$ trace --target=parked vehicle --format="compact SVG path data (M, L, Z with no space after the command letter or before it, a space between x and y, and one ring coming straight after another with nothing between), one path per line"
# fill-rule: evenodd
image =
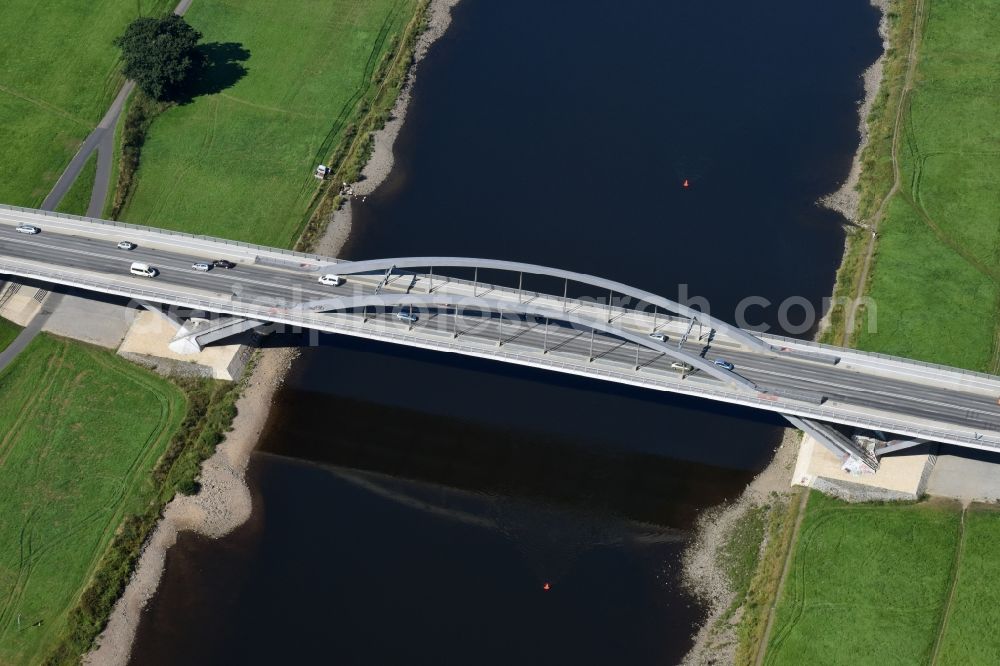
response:
M136 244L129 241L124 241L124 240L117 243L117 248L123 250L134 250L137 246Z
M344 278L334 274L325 274L318 279L318 283L328 286L340 286L345 282Z
M192 269L201 272L207 272L211 269L211 265L206 262L197 262L192 265Z
M15 231L22 233L32 235L40 233L41 229L35 226L27 224L20 224L15 227Z
M719 366L726 370L730 371L734 371L734 365L726 360L719 358L714 361L715 365Z
M237 265L235 263L224 259L217 259L212 262L213 266L218 268L231 269Z
M146 277L156 277L158 270L152 267L147 264L139 262L133 262L130 267L130 274Z

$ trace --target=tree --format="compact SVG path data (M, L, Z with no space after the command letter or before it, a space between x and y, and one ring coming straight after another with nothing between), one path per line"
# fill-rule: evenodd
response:
M197 43L203 35L189 25L182 17L171 14L160 18L141 17L134 20L129 24L122 36L115 40L115 45L121 49L124 62L124 74L135 82L142 91L156 99L165 99L179 88L188 74L201 62L201 56L197 49Z

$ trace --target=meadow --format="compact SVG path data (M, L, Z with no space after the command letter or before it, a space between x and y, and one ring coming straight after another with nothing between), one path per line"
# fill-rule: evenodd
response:
M792 566L776 611L775 622L765 657L765 664L834 664L867 663L883 665L929 663L950 591L952 569L960 534L960 511L957 505L943 503L850 505L812 491L793 556Z
M17 325L5 319L0 318L0 352L11 343L21 330Z
M986 0L929 0L918 56L916 84L904 108L900 147L901 189L889 203L879 229L879 240L868 293L877 305L874 316L869 310L856 336L857 347L993 372L1000 371L997 334L1000 323L1000 227L996 224L998 207L997 185L1000 181L1000 105L996 104L997 73L1000 69L1000 15ZM883 174L879 181L861 187L889 189ZM896 7L902 11L912 11L912 2L899 2ZM867 318L871 318L878 329L870 333Z
M67 635L69 617L125 515L144 512L160 491L149 474L183 419L187 405L183 392L171 383L102 349L43 335L35 339L10 367L0 374L0 522L0 664L39 663Z
M90 202L91 194L95 183L97 160L96 151L86 162L77 177L56 208L56 211L71 214L85 216Z
M416 0L287 0L280 3L258 0L236 3L221 0L197 0L186 17L201 32L212 63L204 80L199 82L190 101L173 106L153 121L144 143L134 191L119 217L132 222L285 247L293 245L304 225L317 185L312 170L327 159L353 123L368 91L375 87L376 71L415 14Z
M123 82L118 65L118 51L112 42L137 14L161 13L173 8L174 0L46 0L6 0L3 4L3 19L0 23L0 143L4 148L4 159L0 161L0 202L32 206L40 204L83 140L98 123Z
M954 593L937 656L937 663L943 666L962 666L1000 664L1000 634L995 629L1000 623L1000 587L996 584L1000 579L1000 558L996 557L1000 549L1000 512L993 506L973 505L965 515L965 538Z

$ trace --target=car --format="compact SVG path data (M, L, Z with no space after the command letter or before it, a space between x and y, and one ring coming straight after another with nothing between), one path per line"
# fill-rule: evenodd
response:
M674 362L670 365L672 369L679 370L682 372L688 372L693 370L693 366L686 363L680 362Z
M124 250L134 250L137 246L136 244L129 241L124 241L124 240L117 243L117 248Z
M235 263L224 259L217 259L212 262L213 266L218 268L231 269L237 265Z
M206 262L197 262L191 265L194 270L202 272L206 272L211 269L211 265Z
M130 267L130 273L134 275L146 277L156 277L158 270L152 267L147 264L140 262L133 262Z
M342 285L346 281L341 276L334 274L326 274L321 276L318 280L320 284L328 286L338 286Z
M396 318L410 323L414 323L418 321L419 317L411 312L409 308L403 308L396 313Z
M22 233L32 235L40 233L41 229L38 227L28 224L20 224L15 227L15 231Z
M714 361L715 365L716 365L726 370L730 371L734 371L734 366L732 363L720 358Z
M649 333L648 337L655 340L662 342L667 342L668 338L665 334L658 332Z

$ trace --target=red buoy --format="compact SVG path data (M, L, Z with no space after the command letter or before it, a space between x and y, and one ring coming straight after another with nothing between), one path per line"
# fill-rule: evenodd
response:
M688 179L684 179L682 187L686 189L690 187L689 181Z
M546 582L543 585L543 590L548 591L552 588L551 587L550 583Z

